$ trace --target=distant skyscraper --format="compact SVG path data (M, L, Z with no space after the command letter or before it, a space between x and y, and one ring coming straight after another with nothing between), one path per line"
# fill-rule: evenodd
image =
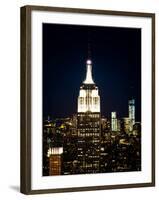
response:
M62 159L61 161L62 157L63 149L62 147L53 147L55 148L51 148L48 150L49 164L49 175L61 175L62 169L61 171L62 165Z
M117 131L118 130L118 126L117 121L116 112L111 112L111 130L113 131Z
M136 100L133 99L129 100L128 107L129 112L130 126L130 131L134 130L133 129L133 125L135 124L135 101Z
M86 78L82 85L80 89L78 100L77 117L77 121L78 147L77 151L78 169L78 173L96 173L100 172L100 139L101 132L100 113L100 97L98 93L98 88L95 84L92 77L92 64L91 60L87 60L86 64L87 70L86 74Z

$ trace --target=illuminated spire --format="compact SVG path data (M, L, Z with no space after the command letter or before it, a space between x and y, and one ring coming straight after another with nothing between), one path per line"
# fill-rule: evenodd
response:
M92 62L89 58L86 63L87 68L86 77L85 81L82 83L87 84L94 84L94 82L92 76Z

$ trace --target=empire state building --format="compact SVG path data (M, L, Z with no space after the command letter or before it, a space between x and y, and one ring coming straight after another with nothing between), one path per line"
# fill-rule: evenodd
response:
M100 113L100 97L98 93L98 88L95 84L92 77L92 64L91 60L87 60L86 64L87 70L86 74L86 78L81 87L80 86L80 90L78 100L78 113L82 112L83 113L90 112L95 113L93 112Z
M80 88L78 100L77 117L77 132L78 136L77 149L78 173L96 173L100 172L100 143L101 133L100 112L100 98L98 88L94 82L93 78L92 77L92 62L89 58L86 62L86 77L82 84Z

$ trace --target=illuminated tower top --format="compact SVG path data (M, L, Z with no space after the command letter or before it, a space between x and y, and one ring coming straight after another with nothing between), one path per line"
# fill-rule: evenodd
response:
M92 76L92 62L89 58L86 63L87 68L86 77L85 81L82 83L87 84L94 84L94 82Z
M78 100L78 107L77 111L78 113L80 112L84 113L87 112L100 113L100 97L98 93L98 88L95 84L92 77L92 62L89 58L86 62L87 71L86 72L86 78L81 87L80 88Z

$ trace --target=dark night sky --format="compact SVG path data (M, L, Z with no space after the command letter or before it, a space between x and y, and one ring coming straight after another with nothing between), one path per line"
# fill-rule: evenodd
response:
M91 57L93 64L92 68L93 70L93 78L99 89L99 93L101 98L101 113L107 117L110 117L111 111L117 111L117 115L120 117L124 117L128 116L128 99L134 97L136 102L136 117L140 122L141 116L141 29L124 28L102 27L87 26L67 25L43 24L43 116L62 117L72 116L73 113L76 113L77 107L77 100L80 87L85 78L86 70L86 60L88 56L88 40L90 41L91 49Z

